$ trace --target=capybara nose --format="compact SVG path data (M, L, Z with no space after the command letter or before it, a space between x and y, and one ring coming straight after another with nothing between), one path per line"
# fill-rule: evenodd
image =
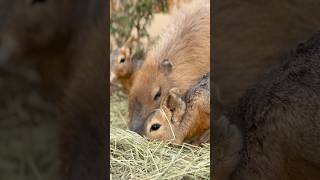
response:
M143 127L144 123L143 123L142 119L135 119L137 120L133 120L129 122L129 130L137 133L142 136L143 134Z

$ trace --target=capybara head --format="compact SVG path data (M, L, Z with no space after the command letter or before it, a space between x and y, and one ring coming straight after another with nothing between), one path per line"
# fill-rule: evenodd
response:
M143 134L147 139L156 140L160 140L169 141L173 142L177 144L181 144L183 142L184 138L181 133L183 129L179 126L182 120L183 115L186 110L186 102L182 101L181 97L174 93L175 92L171 93L174 88L170 90L170 94L162 99L160 105L160 109L157 109L149 116L144 125L144 130Z
M129 78L132 74L134 70L134 65L132 61L131 49L127 47L123 47L116 49L110 56L110 83L112 83L119 79L125 78Z
M175 139L174 130L175 129L172 123L170 122L172 113L166 113L162 111L164 110L158 109L148 118L148 119L146 122L144 131L144 135L147 139L154 140L169 140L167 141L173 140ZM168 121L167 119L168 117Z
M151 114L159 107L160 101L163 97L167 96L170 89L176 87L184 93L204 74L210 71L210 1L197 1L197 3L190 4L190 6L181 8L173 18L171 23L164 29L158 42L147 54L144 63L136 75L130 90L129 99L129 129L140 134L143 134L144 123Z
M149 66L148 64L142 64L149 70L147 75L141 74L145 71L138 71L137 75L138 79L135 79L129 95L129 115L131 116L131 120L129 123L129 129L136 132L140 134L142 133L144 121L153 113L155 109L159 108L160 102L162 98L168 95L168 91L173 85L173 81L168 80L168 74L171 73L172 68L172 64L169 60L165 59L161 63L157 65L153 65Z

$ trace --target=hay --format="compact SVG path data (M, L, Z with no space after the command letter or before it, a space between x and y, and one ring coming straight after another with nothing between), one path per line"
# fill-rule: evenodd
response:
M111 121L110 142L110 178L113 179L188 179L209 179L210 175L210 146L208 143L202 147L196 147L185 144L181 146L167 144L167 143L156 141L148 141L135 133L127 130L126 122L127 116L127 101L116 96L112 96L110 99L110 117Z

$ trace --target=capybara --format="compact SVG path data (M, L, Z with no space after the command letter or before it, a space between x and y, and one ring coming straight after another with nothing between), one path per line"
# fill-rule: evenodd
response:
M134 77L135 77L136 73L140 68L142 64L142 60L135 57L135 53L133 49L133 43L138 40L138 32L134 33L132 33L128 40L125 42L123 46L114 50L110 55L110 83L114 83L118 80L122 86L124 90L124 91L128 93L132 85Z
M282 180L286 179L297 180L305 179L308 180L315 180L320 179L320 108L320 33L318 33L306 42L300 44L294 49L289 52L283 61L273 67L256 85L249 89L241 99L239 105L234 108L231 113L213 120L211 130L213 131L214 155L214 168L215 179L224 180Z
M245 90L251 86L284 54L291 48L308 37L320 28L320 1L314 0L284 0L280 1L276 0L270 0L266 1L258 0L246 0L242 1L232 0L215 1L213 8L214 16L214 26L213 34L215 47L214 48L213 58L214 67L212 74L215 77L211 80L216 83L220 89L221 97L224 101L226 106L234 106L238 101L240 97L244 94Z
M28 1L14 0L9 1L1 0L1 8L0 45L0 61L3 63L10 59L24 60L29 59L34 62L42 78L44 86L49 95L61 95L61 86L65 85L68 76L72 68L71 57L75 48L80 31L85 27L93 25L97 22L100 17L99 13L101 8L106 8L100 6L102 0L94 0L90 1L82 0L59 0L55 1L45 0L32 0Z
M210 128L210 76L208 72L198 82L190 88L184 96L177 88L173 88L169 91L169 95L167 97L163 98L160 104L160 108L155 111L146 121L144 127L144 131L143 135L149 139L170 140L174 143L178 144L182 144L184 142L191 142L196 141L206 131Z
M126 93L127 92L128 93L132 85L135 75L141 66L143 62L142 60L134 58L131 54L130 50L131 49L122 47L123 48L117 48L110 56L110 83L114 83L117 81L119 81Z
M158 43L147 53L146 58L141 68L138 72L135 78L129 94L129 129L140 134L144 133L143 132L144 123L149 115L156 109L159 108L160 100L168 95L169 90L175 87L179 89L184 94L191 86L197 82L200 77L210 71L210 1L197 1L194 3L188 4L188 6L183 7L175 14L171 23L167 26L162 34Z

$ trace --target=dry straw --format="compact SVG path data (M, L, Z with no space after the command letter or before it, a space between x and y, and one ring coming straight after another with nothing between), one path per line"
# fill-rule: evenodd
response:
M111 117L110 154L110 179L143 179L147 180L158 179L209 179L210 173L210 147L208 143L202 147L196 147L185 144L181 146L173 145L158 141L148 141L135 133L126 130L127 106L126 100L111 96L110 113Z

